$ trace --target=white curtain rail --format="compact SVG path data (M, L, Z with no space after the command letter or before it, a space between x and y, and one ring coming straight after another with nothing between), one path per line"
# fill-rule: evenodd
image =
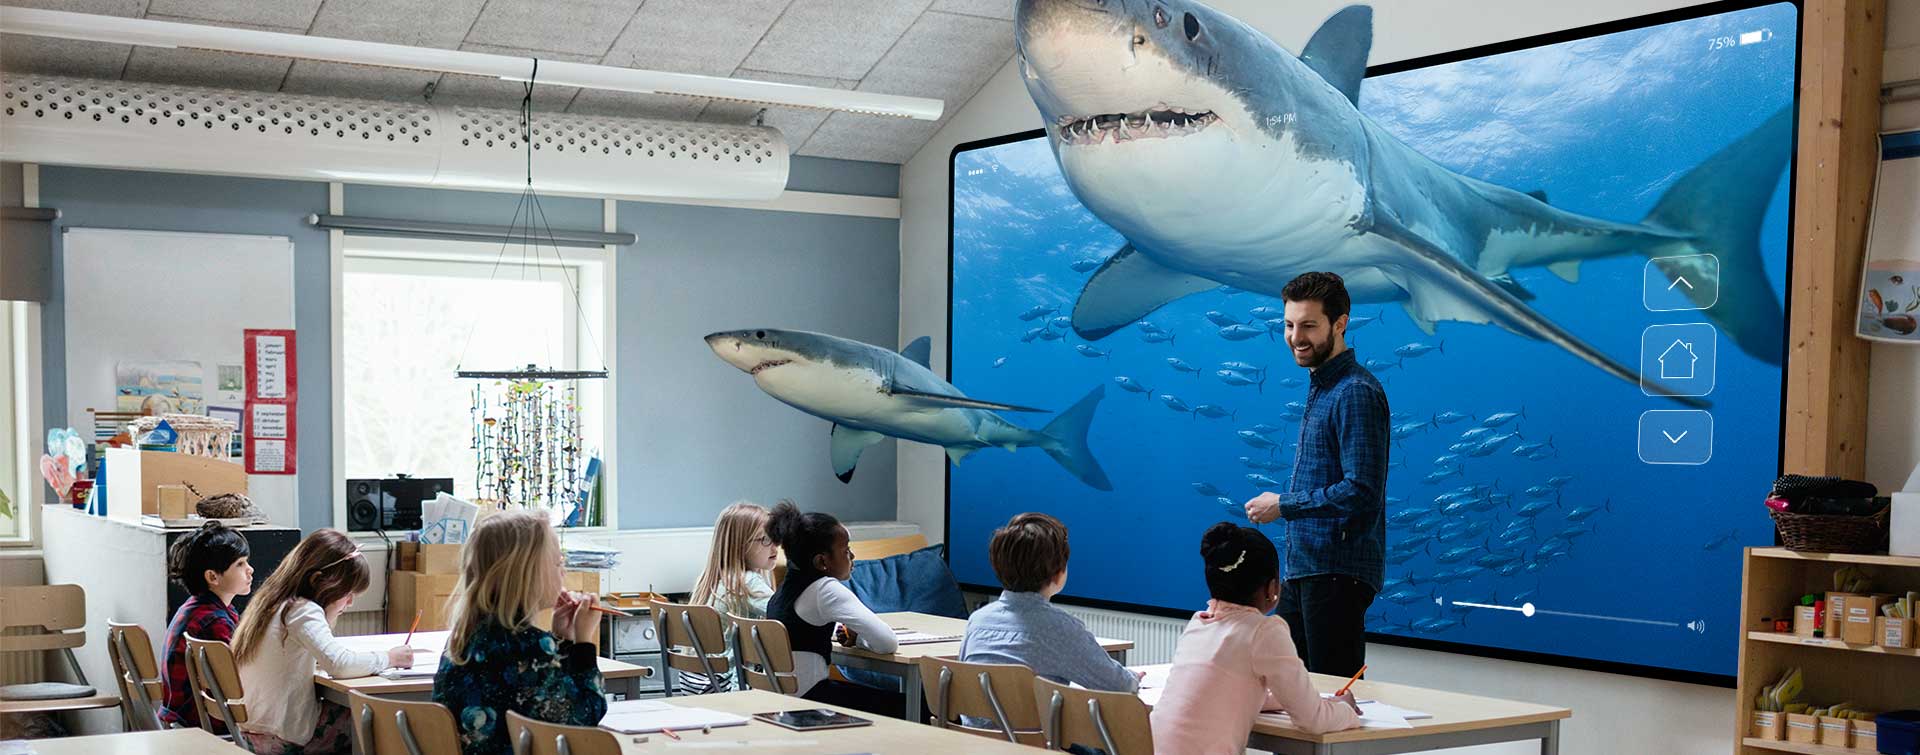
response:
M0 7L0 33L156 47L196 49L470 75L525 82L533 69L533 58L141 19L17 7ZM942 100L629 68L540 59L537 84L640 93L655 93L938 121L945 107Z

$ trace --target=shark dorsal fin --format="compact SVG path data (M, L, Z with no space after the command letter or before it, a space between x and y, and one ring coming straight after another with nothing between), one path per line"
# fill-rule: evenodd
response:
M920 336L901 349L900 353L907 358L923 367L930 369L931 339L927 336Z
M1367 5L1352 5L1341 10L1325 21L1309 40L1300 56L1301 60L1356 105L1361 82L1364 77L1372 39L1372 10Z

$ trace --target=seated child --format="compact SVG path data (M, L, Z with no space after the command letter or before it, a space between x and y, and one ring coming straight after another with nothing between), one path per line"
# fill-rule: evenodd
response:
M891 653L899 647L893 630L866 607L843 581L851 576L853 558L847 530L829 513L801 513L793 503L783 501L772 511L767 531L786 553L789 571L768 604L767 616L784 624L789 635L800 696L810 700L898 718L904 710L903 694L827 678L833 641L881 653Z
M163 704L156 714L164 725L192 728L199 726L199 706L195 705L188 674L185 637L230 642L241 615L231 604L236 596L251 594L254 570L249 561L250 546L241 534L211 520L195 531L180 537L168 548L169 577L191 595L173 615L167 628L164 644Z
M690 604L710 606L724 616L729 614L752 619L763 619L773 590L769 576L776 560L777 549L765 531L769 515L766 508L750 502L740 501L723 510L716 522L707 563L688 600ZM708 680L705 674L677 673L680 690L690 694L703 694L714 690L716 682ZM722 676L717 681L718 690L731 689L731 676Z
M1081 621L1048 602L1063 589L1067 576L1069 549L1067 528L1055 518L1041 513L1025 513L1016 516L993 534L989 547L991 564L1004 589L998 599L979 608L969 618L960 651L962 662L1026 665L1043 678L1102 691L1137 692L1140 677L1109 656Z

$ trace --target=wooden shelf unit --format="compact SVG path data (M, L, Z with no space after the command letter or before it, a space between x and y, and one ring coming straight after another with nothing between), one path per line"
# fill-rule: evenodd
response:
M1802 668L1805 690L1799 699L1816 705L1850 701L1866 709L1881 711L1913 707L1913 680L1920 677L1920 650L1862 645L1756 630L1761 617L1778 618L1804 594L1830 592L1833 572L1850 565L1858 565L1872 576L1876 592L1892 593L1920 589L1920 558L1898 556L1802 553L1776 548L1747 548L1744 558L1737 701L1736 742L1738 755L1767 755L1778 751L1811 755L1849 755L1868 751L1751 738L1747 736L1756 696L1790 667Z

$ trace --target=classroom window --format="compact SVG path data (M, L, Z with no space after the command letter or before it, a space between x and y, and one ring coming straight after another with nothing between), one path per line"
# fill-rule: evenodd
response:
M0 540L20 538L25 535L23 521L33 494L38 492L37 486L30 485L36 479L23 466L23 453L29 446L23 447L25 426L32 424L23 422L21 397L16 393L20 383L15 374L25 366L24 343L14 335L15 310L28 305L21 303L0 301L0 354L5 356L0 361L0 495L6 498L0 502Z
M366 240L374 252L349 246L343 273L342 332L345 469L347 478L385 478L397 475L452 478L457 497L477 498L478 457L473 446L473 392L480 381L456 378L456 370L514 370L531 364L560 369L601 369L611 360L597 340L606 330L599 298L600 252L570 252L561 261L547 248L545 264L524 263L517 248L495 265L496 248L478 244L420 243L437 253L408 256L408 245L390 240ZM605 431L603 381L581 381L579 394L584 448L599 456Z

